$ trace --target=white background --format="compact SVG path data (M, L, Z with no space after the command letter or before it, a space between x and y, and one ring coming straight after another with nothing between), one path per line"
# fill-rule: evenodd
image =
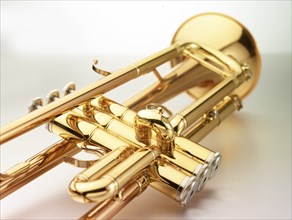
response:
M291 1L234 1L217 2L187 1L135 2L111 1L105 2L85 1L47 1L43 2L1 1L1 126L25 114L28 101L37 96L43 96L52 89L61 87L70 81L75 81L80 88L100 78L90 70L92 58L100 58L100 67L110 70L121 68L168 46L174 33L183 21L198 13L211 11L224 13L235 18L248 28L257 41L263 57L263 65L262 74L258 85L254 92L244 100L244 109L231 117L202 143L222 153L224 158L220 172L193 201L185 210L177 204L155 190L149 189L115 217L119 219L139 218L192 219L291 219L291 39ZM90 207L72 202L66 191L68 183L79 170L63 164L1 201L1 219L70 219L80 217ZM42 149L57 138L43 129L12 142L1 146L1 172L17 162L21 161ZM133 91L131 87L109 93L110 97L118 101L124 100ZM184 97L169 105L175 111L179 109L188 98ZM144 87L140 79L133 87Z

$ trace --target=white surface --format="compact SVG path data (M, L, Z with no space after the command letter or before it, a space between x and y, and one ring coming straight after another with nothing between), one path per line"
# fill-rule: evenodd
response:
M1 126L25 114L27 102L36 96L43 96L52 89L61 87L70 81L75 81L80 88L100 78L90 71L91 59L99 57L101 67L111 70L126 66L150 54L168 46L173 34L181 23L191 16L201 12L212 11L227 13L246 25L256 38L263 55L263 66L261 78L254 92L244 100L244 109L228 119L202 142L206 145L223 154L223 164L217 176L209 182L203 192L199 193L189 206L185 209L155 190L149 189L134 201L114 218L119 219L140 218L159 219L291 219L291 31L291 2L243 2L237 3L228 1L223 3L205 2L150 2L146 3L124 2L60 2L25 2L1 2ZM64 163L1 201L1 219L75 219L88 210L89 206L73 202L66 191L69 181L80 171ZM1 147L1 171L39 151L58 138L42 128L9 143ZM128 97L134 87L144 87L143 79L129 86L109 94L111 98L120 101ZM168 105L175 111L179 110L189 99L184 96Z
M168 46L172 36L180 24L188 18L199 13L212 11L219 12L232 16L247 26L256 38L263 53L272 53L276 52L285 53L291 51L291 1L227 1L223 2L201 1L160 1L156 2L114 1L102 2L90 1L86 2L82 1L61 2L55 1L37 1L27 2L17 1L13 2L7 1L1 1L1 40L3 45L1 49L4 53L39 54L67 54L94 54L98 53L105 54L136 54L142 52L146 54L153 53L153 49L159 50L164 46Z

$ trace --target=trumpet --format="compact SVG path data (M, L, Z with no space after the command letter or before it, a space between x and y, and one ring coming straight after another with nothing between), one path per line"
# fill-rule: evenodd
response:
M29 108L30 113L19 119L1 128L1 145L45 123L48 131L61 137L61 140L23 162L19 163L4 172L0 173L0 195L2 199L54 167L64 162L83 169L69 184L69 193L73 200L83 203L95 203L94 207L79 219L110 219L136 197L140 195L150 186L171 198L183 206L187 205L196 193L200 192L218 171L222 160L222 155L198 143L231 114L242 108L241 99L247 96L255 86L259 77L261 65L261 58L255 41L249 31L237 21L225 15L214 13L205 13L190 18L179 27L173 38L170 46L132 65L117 71L111 72L99 68L95 60L91 69L104 76L101 80L75 92L75 84L67 85L64 97L60 98L58 92L52 92L48 98L48 104L43 106L42 99L34 99ZM123 103L108 98L106 93L127 82L146 74L154 74L158 80ZM175 114L164 105L165 102L186 91L194 100L191 104ZM96 155L98 159L92 160L83 160L73 157L82 151ZM169 62L170 71L163 77L157 68Z

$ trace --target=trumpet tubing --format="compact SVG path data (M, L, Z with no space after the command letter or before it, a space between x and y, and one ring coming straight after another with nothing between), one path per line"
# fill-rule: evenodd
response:
M227 16L214 13L208 13L193 17L183 23L174 36L171 46L135 64L115 72L106 71L98 68L96 59L92 67L94 71L106 77L78 91L72 92L75 88L74 83L68 86L64 98L59 98L59 93L55 91L50 94L48 105L41 108L42 99L35 99L29 109L31 113L1 129L1 145L46 122L50 132L60 136L62 140L29 159L14 166L0 175L1 200L8 195L52 168L63 162L85 169L72 179L69 185L69 193L75 201L83 203L95 202L96 206L81 217L81 219L96 219L111 218L137 196L151 186L184 206L188 204L194 194L202 190L208 181L214 177L218 171L222 160L222 155L198 143L233 112L242 109L241 99L253 89L259 77L260 67L260 56L253 38L244 26ZM105 93L128 81L151 72L157 77L157 81L123 103L116 102L106 97ZM183 92L188 92L195 100L179 112L173 114L163 103ZM98 155L98 159L89 161L73 158L80 151ZM156 68L169 61L171 68L168 74L162 77ZM219 24L220 28L212 27Z

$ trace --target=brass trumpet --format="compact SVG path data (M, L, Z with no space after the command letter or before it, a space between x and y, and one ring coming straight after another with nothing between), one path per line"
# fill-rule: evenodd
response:
M49 131L60 136L61 140L29 159L14 166L0 175L1 199L7 196L47 171L63 162L85 169L73 179L69 185L69 193L74 200L84 203L95 202L96 206L80 219L96 219L111 218L133 199L142 193L149 185L173 199L185 207L195 193L201 191L209 180L214 177L219 168L222 159L222 155L197 143L201 140L233 112L242 108L241 100L254 88L259 77L261 60L256 44L252 36L245 27L233 19L224 15L213 13L207 13L192 17L180 26L173 38L171 46L126 68L111 73L97 67L97 60L92 65L94 71L106 77L80 90L73 92L74 85L67 86L66 95L60 99L58 93L52 93L49 98L49 104L43 107L40 99L34 100L30 107L30 113L1 129L1 145L45 123ZM128 81L152 72L159 80L121 104L108 98L104 94ZM161 104L183 92L189 93L196 100L187 107L174 114ZM82 150L99 156L97 160L87 161L74 158L74 156ZM162 76L156 68L170 61L171 69L167 75Z

